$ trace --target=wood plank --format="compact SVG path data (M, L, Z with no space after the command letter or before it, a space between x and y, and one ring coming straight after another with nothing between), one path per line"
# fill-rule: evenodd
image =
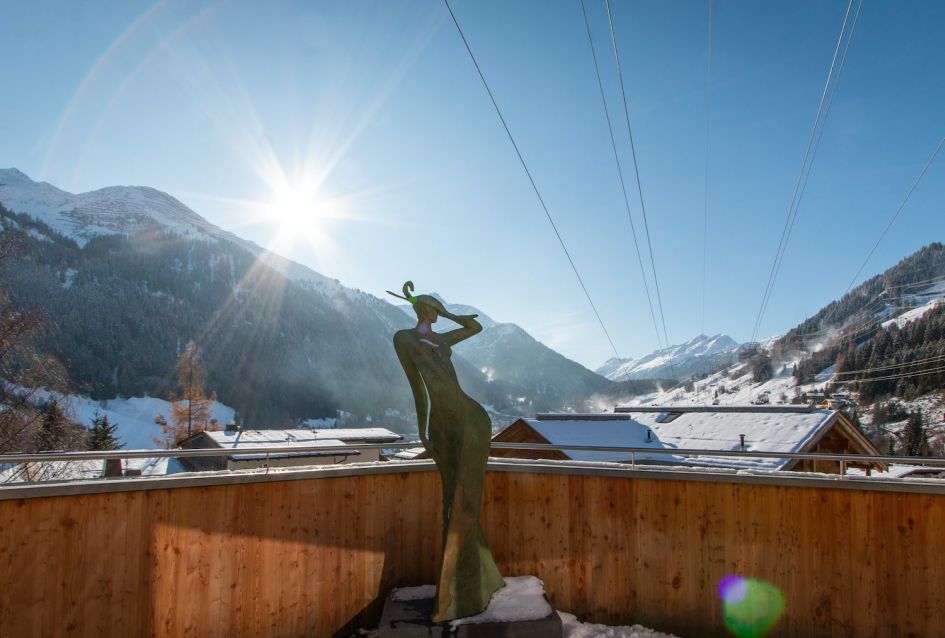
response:
M349 624L376 620L376 600L392 586L434 582L441 545L439 476L432 472L414 472L0 502L0 634L14 636L103 635L120 628L125 635L229 636L234 635L331 636ZM544 579L556 606L586 620L624 624L639 622L683 635L725 636L717 585L722 578L733 574L760 579L781 589L787 600L787 614L769 636L942 635L945 600L935 583L945 582L945 495L579 475L501 472L487 475L482 521L504 575L532 573Z

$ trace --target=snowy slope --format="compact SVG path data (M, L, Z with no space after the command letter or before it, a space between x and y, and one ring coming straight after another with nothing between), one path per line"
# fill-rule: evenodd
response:
M153 440L162 436L161 428L156 425L154 419L157 413L169 418L171 405L167 400L151 397L142 397L122 398L99 401L79 396L69 396L67 400L68 412L71 418L82 425L89 426L96 412L108 418L110 422L118 426L117 436L125 449L151 449L161 447ZM234 419L235 413L234 409L216 401L213 408L212 418L216 419L222 427Z
M622 381L636 379L645 379L670 378L683 379L694 375L699 376L734 360L740 345L727 335L719 334L710 337L701 334L688 342L671 346L665 349L657 350L637 358L621 359L611 358L595 371L613 381Z
M708 405L716 402L720 405L741 405L766 401L772 404L788 403L797 395L820 390L833 379L835 371L833 364L816 375L812 383L796 386L792 371L793 366L823 346L823 342L812 345L808 350L795 351L774 362L774 377L763 383L753 383L751 374L743 364L736 361L732 365L701 380L695 382L693 391L687 391L680 385L645 395L629 397L619 403L629 405ZM945 301L945 282L939 282L905 298L901 305L884 309L884 316L889 318L881 325L888 327L894 323L901 327L920 318ZM775 336L765 340L759 344L760 349L769 351L779 337ZM612 402L602 402L598 407L605 409L612 407Z
M150 187L136 186L113 186L79 194L70 193L45 182L36 182L17 169L0 169L0 204L15 213L25 213L43 222L59 233L74 240L81 246L94 237L117 234L127 235L150 230L170 231L180 235L227 241L240 245L268 266L293 280L310 282L331 292L348 291L335 280L324 276L302 265L275 254L252 242L241 238L212 224L170 195Z

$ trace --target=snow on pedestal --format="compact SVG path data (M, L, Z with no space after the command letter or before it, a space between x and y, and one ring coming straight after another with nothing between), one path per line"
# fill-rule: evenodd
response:
M494 623L528 621L546 618L554 611L546 599L542 581L533 576L504 578L506 586L493 594L487 609L479 614L451 621L451 625Z
M562 622L546 599L542 581L533 576L505 577L505 586L493 594L486 610L478 614L444 623L433 623L430 618L433 610L436 589L433 585L399 588L392 591L384 608L378 633L379 638L423 638L447 636L464 638L560 638Z

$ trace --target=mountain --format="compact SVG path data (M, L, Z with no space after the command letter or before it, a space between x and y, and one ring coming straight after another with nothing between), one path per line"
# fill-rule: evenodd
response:
M0 233L18 243L18 250L0 263L0 279L19 308L42 308L53 327L42 339L42 350L66 362L74 390L97 400L141 396L164 397L173 389L174 367L179 351L192 339L200 346L208 372L207 389L216 391L221 402L236 409L239 419L255 427L276 427L346 411L348 423L383 421L386 426L407 433L416 426L411 394L390 342L394 331L412 325L412 320L393 304L330 279L217 227L165 193L146 187L112 187L74 195L12 169L0 171ZM453 359L464 390L489 408L494 419L563 407L610 382L538 343L518 327L507 324L489 325L490 331L459 348Z
M58 234L73 239L81 248L92 238L111 235L128 236L149 231L172 232L181 237L211 239L229 242L244 248L260 261L288 278L299 281L306 281L338 291L344 290L337 281L328 278L302 265L280 256L234 234L213 225L170 195L149 187L135 186L114 186L79 194L66 192L46 182L36 182L17 169L0 169L0 201L8 210L27 214L46 225Z
M734 363L692 383L663 385L649 392L637 387L631 396L620 397L618 392L608 393L597 401L603 407L618 404L682 405L687 404L805 403L828 396L855 414L867 434L881 450L899 454L945 453L945 433L938 427L945 407L945 284L945 244L933 243L904 258L898 264L871 278L823 308L784 335L742 346ZM910 410L923 414L927 430L906 432ZM918 452L906 442L919 440Z
M453 350L471 363L492 383L501 384L508 394L509 403L528 414L562 408L583 409L585 400L594 394L608 391L614 384L596 373L554 351L538 341L515 323L499 323L475 307L450 303L433 293L453 314L476 314L484 330L474 338L456 345ZM412 306L404 304L400 306L411 319L415 318ZM438 324L438 330L449 329Z
M688 342L653 351L640 357L625 359L611 358L595 371L613 381L619 381L649 379L685 379L695 376L702 376L734 361L740 345L727 335L719 334L710 337L701 334Z

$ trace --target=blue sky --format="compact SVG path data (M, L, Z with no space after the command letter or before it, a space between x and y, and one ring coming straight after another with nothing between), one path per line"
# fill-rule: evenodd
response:
M20 2L7 0L0 26L0 53L4 62L0 108L0 163L74 192L118 184L148 185L167 191L215 223L355 287L380 295L412 278L420 289L481 308L498 320L518 323L548 345L593 368L612 354L494 112L442 2ZM725 332L742 342L750 337L846 5L842 0L774 3L714 1L706 313L702 319L703 188L706 109L706 3L616 0L613 8L669 340L675 344L701 333ZM840 295L945 131L945 3L866 0L810 181L760 335L781 333ZM639 355L657 347L622 198L578 1L520 2L456 0L452 5L621 356ZM875 274L930 241L945 241L945 157L939 157L864 273ZM603 2L586 0L627 176L631 167ZM633 216L642 225L633 182L629 182ZM287 221L281 212L292 208L306 217Z

